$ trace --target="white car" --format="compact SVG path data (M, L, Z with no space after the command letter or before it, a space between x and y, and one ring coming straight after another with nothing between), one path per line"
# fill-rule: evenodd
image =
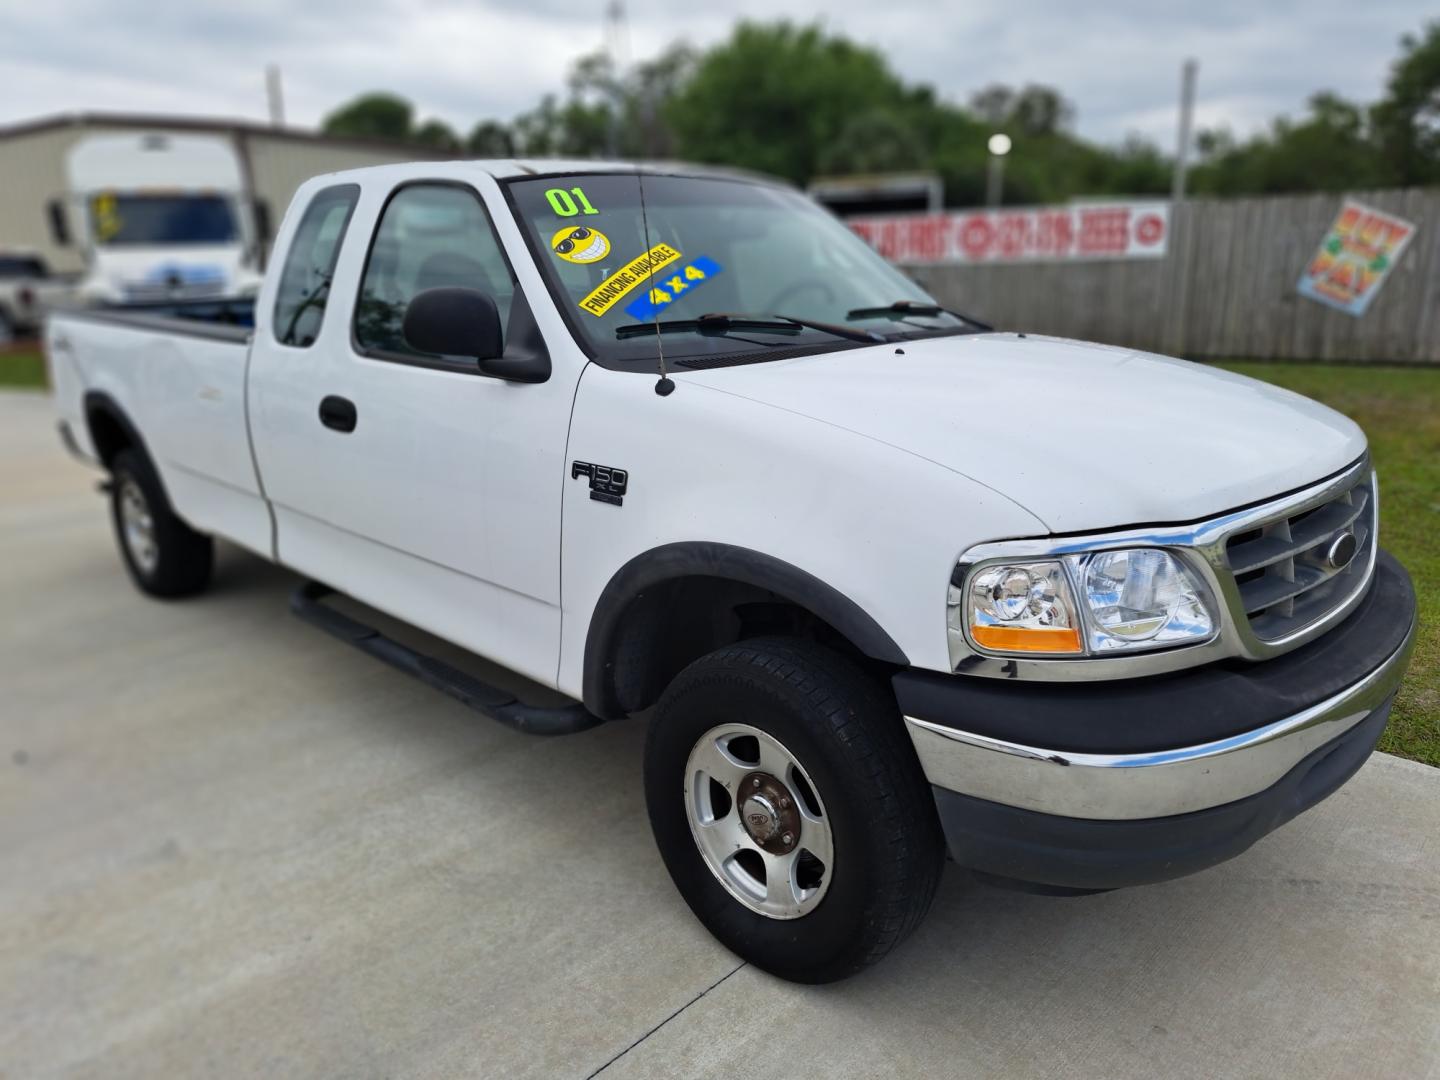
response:
M652 830L676 885L701 922L741 957L791 980L833 981L879 959L914 928L929 907L946 858L1001 885L1066 894L1142 884L1193 872L1235 855L1345 782L1372 752L1411 653L1416 606L1407 573L1377 545L1377 484L1359 427L1303 397L1212 368L1123 349L994 330L944 309L798 192L762 179L686 167L521 161L390 166L316 177L300 187L254 305L178 305L169 315L87 311L55 317L47 338L63 432L77 453L108 471L120 554L142 592L176 598L205 588L216 535L303 574L296 613L518 729L555 735L642 713L650 726L642 774ZM520 701L325 606L331 589L414 624L571 698L559 708Z

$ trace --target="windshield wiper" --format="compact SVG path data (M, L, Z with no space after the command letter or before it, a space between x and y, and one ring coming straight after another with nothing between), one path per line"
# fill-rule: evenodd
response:
M934 316L945 314L961 320L984 331L992 331L994 327L975 318L936 304L909 300L900 300L884 306L858 308L847 312L846 319L852 321L861 319L885 317L889 315Z
M782 315L763 316L723 313L707 313L695 319L681 320L664 320L648 323L626 324L615 329L616 337L622 339L658 332L662 333L679 332L722 333L732 330L744 330L783 333L794 333L801 329L811 329L849 340L871 343L882 343L887 339L877 331L860 329L831 323Z

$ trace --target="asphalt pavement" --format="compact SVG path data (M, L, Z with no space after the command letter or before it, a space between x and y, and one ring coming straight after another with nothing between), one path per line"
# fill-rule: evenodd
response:
M673 890L651 842L638 774L643 725L632 720L549 742L514 733L299 622L286 609L295 576L230 547L222 550L214 590L197 600L165 604L140 597L121 572L94 474L63 455L43 396L0 393L0 1077L199 1077L786 1077L1440 1077L1440 771L1379 754L1340 793L1225 866L1166 885L1069 900L1021 895L975 884L951 867L926 925L878 968L845 983L816 989L786 984L740 963L702 931Z

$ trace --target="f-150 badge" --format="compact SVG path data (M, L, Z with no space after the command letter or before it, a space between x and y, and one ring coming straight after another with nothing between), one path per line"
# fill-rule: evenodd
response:
M590 499L620 506L627 489L629 471L575 460L572 464L572 479L583 475L589 478Z

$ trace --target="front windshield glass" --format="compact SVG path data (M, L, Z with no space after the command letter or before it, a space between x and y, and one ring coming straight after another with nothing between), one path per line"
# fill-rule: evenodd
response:
M971 331L974 326L937 308L934 300L830 215L797 192L771 184L739 180L645 174L643 217L636 173L590 173L510 181L511 200L554 298L592 355L608 360L653 363L657 335L639 333L637 327L660 320L667 358L762 351L780 346L857 345L856 336L873 341ZM786 324L756 327L755 321L779 317L834 325L850 332L850 340L820 328ZM713 312L746 317L744 325L708 320L705 326L683 326Z
M218 194L121 194L106 192L95 195L90 201L91 221L96 243L103 245L219 244L233 242L237 237L236 223L229 200Z

